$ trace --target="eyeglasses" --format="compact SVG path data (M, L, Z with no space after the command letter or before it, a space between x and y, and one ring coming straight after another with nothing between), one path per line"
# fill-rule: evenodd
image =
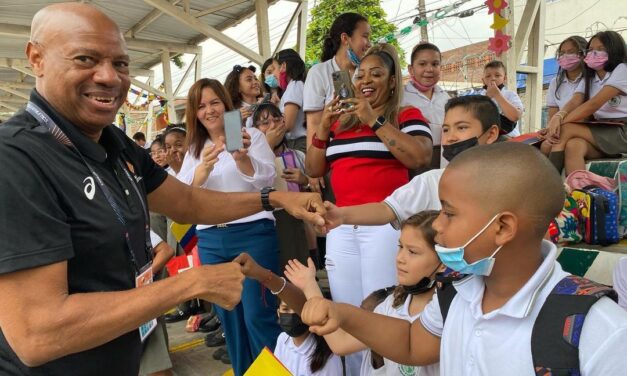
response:
M239 65L235 65L232 70L239 74L245 69L249 69L250 70L254 73L256 72L256 68L252 65L251 65L247 67Z
M259 121L254 124L258 127L261 126L269 126L271 121L273 124L281 122L283 119L283 117L274 117L270 118L267 118Z

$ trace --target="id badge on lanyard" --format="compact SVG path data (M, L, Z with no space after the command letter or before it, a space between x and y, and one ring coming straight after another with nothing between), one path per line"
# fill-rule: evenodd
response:
M152 262L150 262L141 269L139 273L136 273L135 284L137 288L151 284L153 280ZM147 337L154 331L157 326L157 319L153 319L139 326L140 339L143 343Z

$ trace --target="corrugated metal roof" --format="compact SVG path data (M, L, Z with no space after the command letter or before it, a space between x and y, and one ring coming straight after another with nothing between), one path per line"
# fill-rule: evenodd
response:
M0 88L5 87L7 82L23 82L34 84L33 78L16 70L1 66L7 63L6 59L18 59L18 63L24 64L25 55L24 50L28 38L25 34L35 13L46 6L64 1L30 1L10 0L0 2L0 60ZM219 30L235 25L255 13L254 0L189 0L189 14L194 15L204 23ZM163 43L177 43L195 46L207 39L207 37L169 15L161 13L159 17L144 28L136 32L132 38ZM156 9L141 0L90 0L89 3L97 7L117 22L123 32L130 30L149 14ZM148 69L161 61L160 49L137 48L129 43L129 52L131 59L131 69ZM183 0L167 0L171 3L183 10ZM0 90L0 98L14 98L13 94ZM269 0L270 5L278 0ZM4 110L0 105L0 113ZM22 88L21 92L28 92Z

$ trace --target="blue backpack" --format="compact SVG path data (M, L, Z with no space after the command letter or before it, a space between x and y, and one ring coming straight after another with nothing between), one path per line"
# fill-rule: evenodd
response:
M561 280L553 289L544 303L534 324L531 339L531 345L534 373L538 376L579 376L579 341L586 315L593 304L597 302L601 297L607 296L617 302L617 293L609 287L581 277L570 275ZM448 270L436 276L438 283L437 293L440 309L444 323L446 319L450 306L457 292L452 282L462 279L467 276Z

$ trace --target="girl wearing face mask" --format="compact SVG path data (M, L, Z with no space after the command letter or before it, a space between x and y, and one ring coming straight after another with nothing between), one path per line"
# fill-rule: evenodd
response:
M260 81L262 84L263 94L271 94L270 102L276 106L278 106L283 92L279 86L279 82L278 78L274 74L275 70L278 71L280 67L277 61L273 58L268 58L264 63L261 70L260 77Z
M424 211L410 217L402 224L396 259L396 270L399 284L393 289L393 293L375 307L374 312L383 315L402 319L412 322L418 319L425 306L431 301L435 288L435 274L441 267L440 261L435 251L435 232L431 226L440 211ZM338 355L345 355L364 350L368 351L362 364L360 375L364 376L371 375L399 376L408 375L426 376L439 375L439 364L417 367L398 364L388 359L383 359L383 365L376 360L380 357L375 353L371 353L361 341L340 329L335 332L324 337L333 352ZM302 290L307 298L322 295L315 279L315 269L303 265L297 262L291 262L286 271L286 275L291 282Z
M587 67L584 77L579 83L571 100L552 117L548 125L547 140L552 144L549 158L560 172L565 167L567 175L576 170L585 170L585 160L619 155L627 151L627 48L621 35L613 31L603 31L594 35L587 44L587 51L584 61Z
M399 108L402 86L400 68L395 48L388 44L379 44L372 47L363 58L354 79L356 98L349 98L340 103L338 96L326 106L321 123L317 127L305 159L307 174L313 177L320 177L329 171L337 206L341 207L381 201L396 189L408 182L408 170L422 167L430 164L432 151L431 134L428 124L418 109L411 107ZM373 291L396 283L396 276L392 245L398 238L398 232L390 226L363 226L341 225L330 231L327 236L326 263L331 290L335 300L358 306L365 297ZM354 367L358 369L362 359L358 359Z
M281 302L278 311L277 309L279 324L284 332L279 335L274 353L277 358L293 375L306 376L333 376L342 375L343 370L341 360L338 356L333 354L324 338L309 332L308 327L301 320L299 315L284 302Z
M433 150L431 163L429 167L431 169L439 168L441 156L441 132L445 111L444 107L450 97L447 92L437 85L440 78L441 64L441 53L437 46L427 42L422 42L415 46L411 54L411 63L408 67L410 77L410 81L405 85L404 89L402 105L415 107L419 109L427 120L430 126L433 138Z
M306 70L304 62L297 52L292 49L285 49L277 53L275 57L280 69L274 71L274 75L278 80L279 86L283 92L279 106L279 108L284 115L285 120L287 147L306 152L306 140L305 117L303 109L303 100L304 82L306 74Z
M233 102L234 108L240 110L243 122L248 127L252 127L252 122L251 118L253 110L251 106L257 103L258 99L261 94L261 86L255 74L256 68L252 65L247 67L235 65L232 70L227 76L224 84Z
M200 79L189 89L186 110L186 121L188 150L177 178L187 184L207 189L226 192L258 192L264 187L271 186L275 178L274 155L262 133L253 127L242 130L244 148L230 153L224 149L224 113L234 109L229 95L217 79ZM265 345L273 349L280 330L276 321L275 308L278 304L273 295L252 280L244 284L241 302L231 312L214 305L225 334L228 352L236 375L242 375ZM201 264L216 264L232 261L244 248L260 265L277 272L279 264L278 246L274 218L271 212L263 211L256 214L224 224L214 225L197 224L198 250Z
M551 119L572 97L577 87L583 76L585 65L583 61L587 42L583 37L577 36L571 36L561 42L556 52L556 56L559 67L557 74L551 81L548 88L546 101L548 109L548 119ZM541 149L546 156L550 153L552 143L545 141L541 144ZM546 128L539 131L542 137L546 136L548 129Z
M303 109L306 115L307 133L307 148L311 144L312 138L316 128L321 121L324 107L334 99L334 88L331 73L342 70L348 71L352 78L358 64L370 46L370 37L371 31L367 18L359 14L350 12L339 15L334 21L329 30L328 34L324 39L320 63L314 65L308 72L304 87L303 104ZM318 192L324 192L327 198L333 200L332 195L327 188L328 182L321 178L312 183L312 190Z

